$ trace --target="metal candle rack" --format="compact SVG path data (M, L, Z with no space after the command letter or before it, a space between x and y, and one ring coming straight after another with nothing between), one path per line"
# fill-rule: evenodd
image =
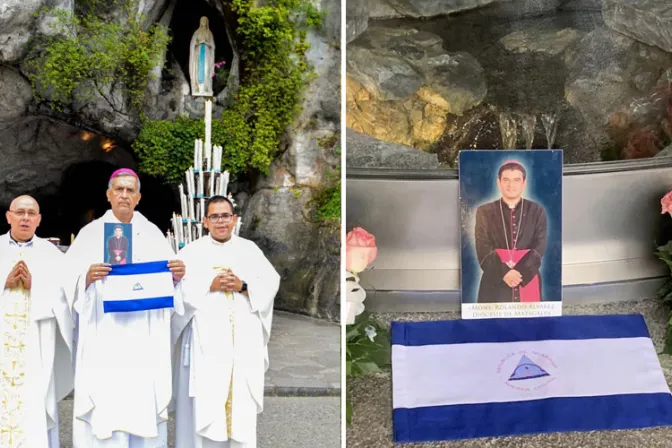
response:
M203 224L205 201L215 195L228 197L235 209L237 206L228 188L230 177L228 171L221 172L222 152L222 146L211 147L211 121L212 103L209 99L205 104L205 141L197 139L194 146L194 164L185 173L185 182L179 185L180 207L181 213L173 213L172 220L172 231L168 231L166 235L175 252L182 248L189 243L207 234ZM238 235L242 222L239 217L233 233Z

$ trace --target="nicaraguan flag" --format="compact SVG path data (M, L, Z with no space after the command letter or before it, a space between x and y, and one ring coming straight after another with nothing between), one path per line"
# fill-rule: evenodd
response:
M434 441L553 432L628 429L672 425L672 397L642 315L611 315L607 316L578 316L447 321L408 323L393 322L391 327L394 437L396 442Z
M111 265L111 271L105 279L103 298L104 313L117 312L130 312L173 307L174 301L174 287L171 273L167 261L152 262L118 265Z

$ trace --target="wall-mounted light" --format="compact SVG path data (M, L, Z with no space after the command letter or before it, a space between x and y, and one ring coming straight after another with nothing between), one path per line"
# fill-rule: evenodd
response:
M102 147L103 151L108 152L112 150L115 146L115 145L114 141L108 138L109 139L104 139L101 144L101 149Z
M92 133L87 131L82 131L80 134L81 139L84 141L88 141L96 135Z

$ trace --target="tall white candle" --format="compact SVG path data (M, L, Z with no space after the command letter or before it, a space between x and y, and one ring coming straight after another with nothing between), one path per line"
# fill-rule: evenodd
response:
M188 203L187 196L185 193L182 197L183 208L183 212L181 216L181 217L186 218L188 215Z
M203 140L198 139L199 145L199 170L203 171L202 170L204 169L203 160L203 153L204 149Z
M195 213L194 204L194 200L193 198L189 198L189 220L190 222L194 220L195 220Z
M191 167L188 172L188 195L190 198L195 196L194 195L196 194L195 187L194 171Z
M200 199L201 213L201 221L204 221L205 215L207 214L205 208L205 202L204 198L202 198Z
M211 197L215 195L214 182L216 175L214 171L210 173L209 182L209 197Z
M197 139L196 140L194 144L196 149L195 148L196 154L196 162L193 168L200 171L201 169L201 140Z
M205 151L206 159L208 163L208 168L212 167L211 166L211 153L210 155L211 147L211 132L212 110L212 104L211 100L206 100L205 105Z
M180 205L181 210L181 214L184 216L186 209L184 201L184 187L181 183L178 187L179 191Z
M227 171L223 171L225 172L221 175L222 177L221 187L221 191L220 195L227 196L228 190L229 176L229 172Z
M198 140L195 140L194 145L194 159L193 166L196 171L198 168Z
M198 197L203 197L204 195L204 172L200 172L202 173L199 173L198 182Z

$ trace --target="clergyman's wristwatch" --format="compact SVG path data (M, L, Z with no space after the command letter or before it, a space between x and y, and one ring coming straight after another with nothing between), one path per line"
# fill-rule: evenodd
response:
M241 291L240 289L239 293L245 293L243 292L247 291L248 287L247 283L243 281L242 284Z

